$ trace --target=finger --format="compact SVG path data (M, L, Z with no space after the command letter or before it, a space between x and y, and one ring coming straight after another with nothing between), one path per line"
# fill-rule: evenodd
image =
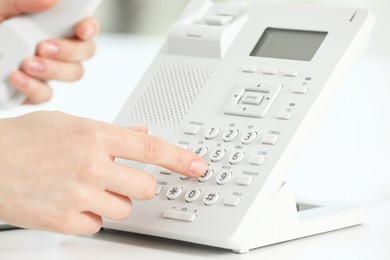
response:
M132 207L132 202L128 197L120 195L107 191L103 191L98 194L94 194L91 200L86 209L91 212L97 215L111 220L118 221L126 219L130 214Z
M89 59L94 55L95 51L95 43L92 41L81 41L73 39L69 39L65 40L48 40L40 43L37 48L37 53L39 56L57 60L71 62L78 62Z
M27 74L42 80L49 80L72 81L76 81L80 79L83 75L83 66L79 63L70 63L58 61L36 57L32 57L24 61L22 65L22 70Z
M68 221L65 223L61 223L61 230L53 230L55 231L64 234L74 234L74 235L78 234L82 235L87 234L95 234L100 231L101 227L102 227L103 221L101 217L91 212L82 212L79 216L74 218L70 221Z
M157 183L155 178L151 175L143 171L136 169L130 168L121 164L113 163L112 169L108 170L104 178L106 189L112 192L126 196L133 199L140 200L146 200L150 199L154 197L157 189Z
M79 39L87 41L93 39L99 35L100 31L100 27L99 23L96 19L92 18L87 18L82 21L78 23L75 29L76 35Z
M149 131L147 127L145 126L132 126L134 127L129 127L130 130L136 131L144 134L148 134Z
M21 93L26 96L25 104L38 104L46 102L50 100L53 94L52 90L47 84L36 79L30 77L21 71L17 71L9 75L9 80L12 85Z
M204 174L207 169L207 165L200 157L189 151L163 141L159 138L118 127L114 128L111 127L107 134L107 145L112 156L152 164L158 165L176 172L192 177L198 177Z
M1 1L0 2L0 21L18 15L26 13L34 13L41 12L50 8L54 6L57 2L57 0L3 0Z

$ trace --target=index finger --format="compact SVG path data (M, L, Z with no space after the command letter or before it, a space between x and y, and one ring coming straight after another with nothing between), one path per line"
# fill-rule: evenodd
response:
M187 150L178 147L153 136L123 128L117 128L117 133L109 136L108 148L112 156L160 166L177 173L183 174L195 178L199 177L205 173L208 167L204 160L195 154Z

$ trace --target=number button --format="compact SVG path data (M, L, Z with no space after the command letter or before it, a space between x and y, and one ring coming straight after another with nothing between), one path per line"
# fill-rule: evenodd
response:
M206 130L204 134L204 135L207 140L211 140L216 138L218 135L220 131L220 128L216 126L212 127L208 129L206 129Z
M245 153L241 150L234 150L231 154L229 158L229 163L233 165L236 165L242 162L245 157Z
M232 173L229 171L225 171L221 172L217 175L216 180L217 184L220 185L224 185L230 182L230 181L232 177Z
M225 156L226 154L226 150L222 148L218 148L214 150L210 153L210 160L213 162L218 162L222 160Z
M230 128L226 130L222 135L223 141L227 142L231 142L232 141L238 136L239 132L237 129L233 128Z
M193 188L195 189L188 190L185 195L185 198L186 202L190 203L194 202L199 198L201 193L200 189Z
M211 206L215 204L218 200L220 195L219 194L218 192L210 192L208 193L204 196L203 201L206 206Z
M199 182L205 182L209 181L212 176L213 176L214 172L214 170L210 168L208 168L204 174L199 178L198 179Z
M173 185L175 186L171 186L168 190L166 194L168 199L171 200L177 199L180 195L182 192L183 191L181 187L177 185Z
M257 137L257 132L253 130L249 130L245 132L244 132L241 138L241 141L242 143L247 145L253 143Z
M200 157L204 157L206 154L208 150L208 148L207 147L202 145L203 146L198 146L192 151Z

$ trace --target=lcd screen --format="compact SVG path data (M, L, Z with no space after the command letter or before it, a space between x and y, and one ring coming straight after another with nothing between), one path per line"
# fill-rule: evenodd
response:
M253 50L250 56L284 59L292 60L311 61L326 37L328 33L326 32L308 31L267 28Z

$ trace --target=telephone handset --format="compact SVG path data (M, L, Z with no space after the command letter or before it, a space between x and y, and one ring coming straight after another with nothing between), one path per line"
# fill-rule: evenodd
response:
M52 38L74 37L74 28L78 22L92 14L102 0L60 0L54 7L41 13L25 15L6 20L0 24L0 108L10 108L22 104L25 100L25 96L19 92L9 83L8 78L9 74L19 69L24 59L34 54L38 43L44 40Z
M118 159L118 163L140 167L154 175L158 180L159 188L154 199L146 202L134 202L136 209L128 219L123 221L104 221L104 227L231 249L235 252L243 253L255 248L360 224L364 220L362 210L351 207L296 202L288 178L288 163L296 152L327 97L367 45L375 19L367 10L361 9L324 7L305 5L289 5L258 3L247 5L239 1L224 3L213 3L208 0L193 0L189 5L178 22L173 25L163 47L114 122L120 126L147 125L154 134L175 144L191 150L209 162L209 170L200 179L188 179L162 168L150 165L141 166L129 161Z

